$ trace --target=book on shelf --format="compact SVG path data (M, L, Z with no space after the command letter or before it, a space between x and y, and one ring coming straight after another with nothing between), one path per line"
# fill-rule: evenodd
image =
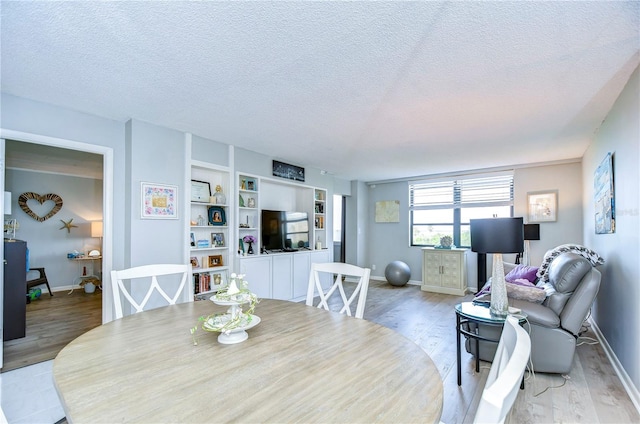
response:
M212 287L212 281L210 273L194 273L193 276L194 294L204 293L211 291Z

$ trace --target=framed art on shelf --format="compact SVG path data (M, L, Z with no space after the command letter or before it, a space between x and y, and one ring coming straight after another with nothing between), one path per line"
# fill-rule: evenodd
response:
M141 182L141 219L178 219L178 201L177 196L178 190L177 186L152 183L145 182Z
M227 271L223 270L218 272L211 272L213 284L217 286L226 285L227 281L227 277L226 272Z
M214 247L224 247L225 245L224 233L211 233L211 245Z
M202 181L195 180L191 180L191 201L196 202L209 203L211 195L211 190L210 183Z
M192 268L198 268L200 267L199 262L197 257L190 257L190 261Z
M557 221L557 191L541 191L539 192L531 192L527 193L528 217L528 223L536 223L553 222Z
M223 207L216 206L212 206L208 208L208 220L210 225L215 226L226 226L226 218L225 211Z
M284 163L279 161L273 160L272 163L272 175L275 176L287 179L303 182L305 181L305 169L301 167L289 164Z
M211 267L216 267L223 266L223 260L222 255L212 255L208 256L208 266Z

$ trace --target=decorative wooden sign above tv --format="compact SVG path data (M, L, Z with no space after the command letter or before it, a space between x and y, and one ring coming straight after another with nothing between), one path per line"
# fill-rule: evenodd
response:
M25 213L37 221L42 222L50 218L60 211L63 205L63 200L59 195L50 193L43 195L31 192L27 192L20 195L18 199L18 204ZM35 200L42 205L47 201L53 201L53 208L45 215L41 217L31 210L27 203L28 200Z
M304 168L289 164L284 163L274 160L273 159L273 163L272 172L273 176L304 182L305 180L305 172Z

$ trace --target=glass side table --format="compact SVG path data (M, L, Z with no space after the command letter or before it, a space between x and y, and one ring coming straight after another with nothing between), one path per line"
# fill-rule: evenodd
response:
M465 324L472 323L503 327L506 318L490 314L489 303L481 302L462 302L455 306L456 319L457 345L457 378L458 386L461 385L461 335L465 335L475 340L476 348L476 372L479 372L479 358L480 340L495 343L499 343L499 338L495 339L483 336L464 328ZM519 319L519 324L522 325L526 322L526 314L522 312L515 316ZM524 389L524 379L520 387ZM477 324L475 329L478 330Z

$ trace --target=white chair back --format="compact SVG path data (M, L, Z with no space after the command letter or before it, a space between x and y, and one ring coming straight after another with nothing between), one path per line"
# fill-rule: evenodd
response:
M475 417L474 423L504 423L506 417L514 404L531 353L531 343L529 334L518 324L518 320L509 315L506 320L496 352Z
M342 306L338 313L345 313L349 316L352 316L351 305L357 297L357 302L355 316L357 318L363 318L370 276L370 268L362 268L354 265L335 262L337 263L313 263L311 267L306 302L307 306L314 306L313 303L316 290L320 300L316 307L331 310L328 302L331 296L338 290L342 301ZM356 287L348 298L343 285L343 277L355 277L358 279ZM334 281L326 291L322 288L323 275L329 275Z
M175 304L182 293L188 279L191 273L191 266L180 264L155 264L136 267L118 271L113 269L111 272L112 290L114 298L115 314L116 319L123 317L123 309L122 298L124 297L135 309L134 313L142 312L145 308L149 300L154 292L159 293L169 305ZM157 277L162 276L171 275L174 274L182 274L179 286L174 295L170 296L160 285ZM136 301L133 295L134 287L138 287L143 284L147 284L148 288L141 302ZM126 288L125 281L130 281L130 291ZM142 296L135 296L138 298Z

